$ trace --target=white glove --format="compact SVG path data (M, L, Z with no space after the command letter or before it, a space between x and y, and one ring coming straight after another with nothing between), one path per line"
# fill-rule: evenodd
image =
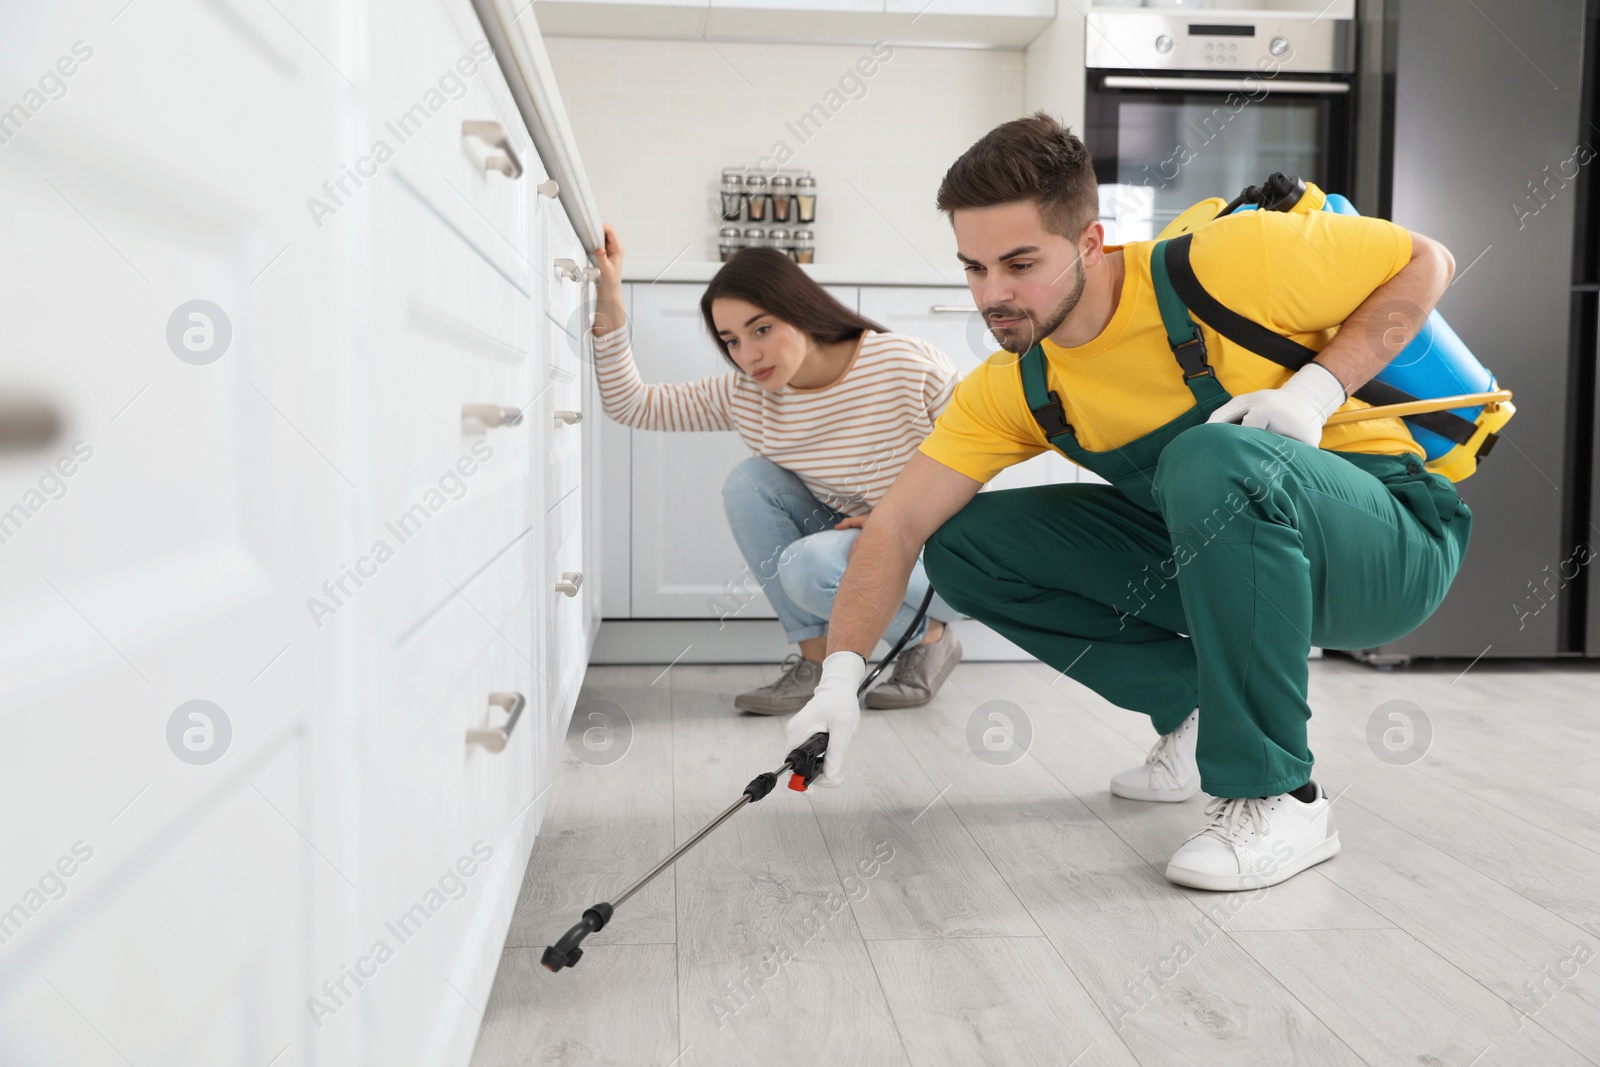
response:
M1342 384L1333 372L1321 364L1313 361L1299 369L1280 388L1255 391L1232 398L1211 414L1207 423L1242 421L1243 426L1265 429L1316 447L1320 444L1323 426L1329 416L1349 399Z
M786 722L785 755L820 731L828 732L829 738L824 763L824 773L810 783L831 787L841 784L841 771L844 752L860 720L860 706L857 691L867 672L865 661L857 652L841 651L827 656L822 663L822 676L810 701Z

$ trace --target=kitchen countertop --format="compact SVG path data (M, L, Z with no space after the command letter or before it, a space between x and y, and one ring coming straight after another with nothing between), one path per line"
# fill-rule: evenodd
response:
M964 273L957 265L941 272L929 263L824 263L800 265L813 278L821 284L948 287L967 288ZM623 281L645 283L660 281L706 283L723 265L718 261L680 260L671 262L649 261L625 261Z

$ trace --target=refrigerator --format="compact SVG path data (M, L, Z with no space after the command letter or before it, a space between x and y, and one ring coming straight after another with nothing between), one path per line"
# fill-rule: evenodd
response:
M1600 4L1592 0L1385 0L1360 9L1354 156L1356 206L1443 242L1455 258L1456 272L1437 309L1513 397L1518 412L1476 474L1456 486L1475 516L1466 560L1444 602L1425 624L1393 643L1349 653L1381 667L1429 657L1540 658L1600 656L1600 585L1594 577L1600 549L1595 424L1600 251L1596 241L1600 124L1596 78Z

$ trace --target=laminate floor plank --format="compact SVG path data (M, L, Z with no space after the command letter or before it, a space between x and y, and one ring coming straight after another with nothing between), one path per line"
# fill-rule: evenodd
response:
M1358 1064L1362 1062L1335 1034L1169 883L1078 801L1069 797L959 797L951 802L974 837L979 840L1114 1029L1141 1063L1174 1067L1241 1064Z
M1053 947L1044 937L878 940L868 945L901 1031L922 1036L938 1054L930 1058L912 1057L917 1067L938 1067L943 1064L984 1065L1056 1064L1077 1067L1133 1067L1138 1063Z
M889 938L1039 936L1039 928L912 756L885 717L868 713L853 740L841 785L807 790L804 801L813 807L863 937L868 940Z
M1340 669L1344 677L1313 669L1311 703L1317 715L1328 713L1363 737L1369 719L1392 701L1408 701L1425 716L1432 736L1420 765L1469 794L1475 803L1493 806L1596 853L1600 853L1600 790L1573 788L1577 756L1600 744L1600 677L1587 664L1561 667L1538 663L1481 663L1464 672L1437 670L1374 672L1346 662Z
M1022 758L1011 762L987 761L975 755L976 750L1006 754L1012 747L1025 744L1004 704L1008 691L1004 676L973 669L984 665L962 664L932 701L920 708L881 711L865 710L864 716L878 716L889 722L924 773L947 795L1033 795L1063 792L1059 784L1033 760Z
M1392 765L1377 758L1367 741L1364 722L1349 722L1315 731L1319 779L1351 787L1345 797L1548 910L1579 925L1600 923L1600 854L1572 841L1574 831L1557 812L1540 812L1541 821L1562 827L1565 837L1495 804L1467 782L1452 781L1453 772L1432 752L1407 765ZM1492 773L1501 789L1517 790L1518 767L1507 763ZM1342 834L1344 848L1360 848L1359 838ZM1597 718L1591 744L1600 744L1600 722Z
M1545 1067L1579 1067L1592 1062L1539 1027L1522 1022L1496 996L1400 930L1251 932L1237 936L1244 948L1321 1018L1343 1036L1357 1053L1372 1064L1438 1064L1506 1067L1533 1063Z
M908 1064L906 1052L852 914L848 892L838 877L815 816L802 798L776 797L741 810L677 862L679 1027L687 1053L684 1065L747 1065L785 1054L825 1063ZM721 803L679 802L679 840L686 839L727 806Z
M785 756L784 725L788 715L764 716L742 712L732 705L735 695L776 680L777 669L750 664L672 666L658 685L667 685L672 695L673 721L672 748L653 751L651 758L672 763L676 801L724 800L731 804L758 773L779 768Z
M1391 823L1352 799L1340 814L1343 830L1359 845L1346 845L1338 858L1322 866L1324 874L1501 999L1509 1016L1517 1006L1540 1006L1533 1021L1593 1060L1600 1057L1600 946L1590 932L1555 915ZM1545 1002L1531 995L1528 985L1542 982L1547 969L1572 971L1560 994ZM1561 963L1575 955L1589 957L1589 963Z
M503 952L470 1067L665 1067L687 1063L679 1058L674 945L604 945L597 941L586 944L580 964L553 975L540 965L541 947L511 947Z

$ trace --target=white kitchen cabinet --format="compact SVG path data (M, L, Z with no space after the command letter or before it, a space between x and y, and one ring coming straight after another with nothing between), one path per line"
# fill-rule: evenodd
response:
M632 430L604 416L596 376L591 375L591 421L599 440L596 458L600 468L597 484L601 498L601 509L605 517L604 527L598 529L600 567L606 577L602 590L601 615L605 618L631 618L633 524L632 519ZM631 323L633 284L623 284L622 311Z
M540 0L536 9L541 28L547 36L623 37L721 41L793 41L799 25L806 39L817 43L868 44L881 40L913 44L1024 48L1056 17L1057 0L713 0Z
M741 619L776 618L744 560L729 529L722 504L722 487L735 465L752 454L736 432L672 432L632 429L631 618L719 618L729 614ZM634 356L645 383L688 381L733 370L706 331L698 306L704 285L676 283L631 286ZM858 306L856 287L828 286L827 290L852 310Z
M592 270L582 247L556 200L541 200L545 304L542 324L548 361L548 376L538 409L548 439L545 496L546 566L537 593L548 609L551 626L546 638L546 689L548 706L559 713L546 724L549 738L563 737L586 663L590 637L599 606L594 568L588 563L594 493L582 484L594 412L585 410L593 369L587 324L592 318Z
M382 45L371 53L372 92L362 111L375 134L409 132L392 162L392 180L372 183L365 243L371 262L365 335L374 338L365 374L373 489L363 526L377 538L412 516L418 526L373 583L374 626L363 628L372 683L362 704L360 743L361 904L350 945L320 942L317 972L332 973L389 931L461 858L493 853L458 899L431 911L424 929L400 946L362 1006L364 1053L390 1063L416 1056L419 1033L437 1058L451 1053L465 1022L460 998L492 976L499 948L473 933L492 926L525 823L517 815L537 793L538 731L527 726L559 715L535 680L535 632L543 618L529 594L544 548L538 503L545 430L522 412L549 371L540 319L538 183L545 178L530 137L469 5L457 0L410 0L369 9L366 33ZM510 710L490 699L501 692L523 715L502 752L466 743L467 731L505 722ZM414 110L442 80L452 88L436 112Z
M0 866L0 1063L265 1063L288 1045L302 1050L280 1063L306 1063L314 1025L302 1007L320 938L353 899L335 868L360 876L352 841L316 804L342 791L332 752L350 724L320 716L356 650L349 634L309 626L305 603L346 548L343 516L360 473L361 429L348 367L325 357L347 333L340 259L321 256L303 204L345 145L326 70L311 68L280 18L251 8L226 21L164 4L131 10L112 28L71 6L33 5L7 14L4 84L30 87L62 57L74 57L64 93L7 128L0 187L8 207L6 255L0 259L8 342L0 352L1 505L8 520L0 553L0 802L7 813ZM18 404L56 413L61 430L31 446L18 440ZM319 38L337 28L336 10L306 9L300 25Z
M932 17L947 16L979 16L1001 18L1020 18L1055 19L1057 12L1057 0L883 0L885 13Z
M559 203L535 190L549 175L468 0L333 0L261 13L133 4L92 35L76 13L35 4L11 21L0 69L18 86L76 53L67 91L6 128L0 187L14 211L1 270L10 342L0 358L0 799L13 814L0 855L0 1062L39 1065L111 1062L237 1065L467 1063L599 615L592 364L557 328L585 315L587 253ZM469 743L468 730L499 727L521 707L505 748ZM36 413L61 425L32 444L23 430ZM561 571L586 574L576 598L555 590Z

